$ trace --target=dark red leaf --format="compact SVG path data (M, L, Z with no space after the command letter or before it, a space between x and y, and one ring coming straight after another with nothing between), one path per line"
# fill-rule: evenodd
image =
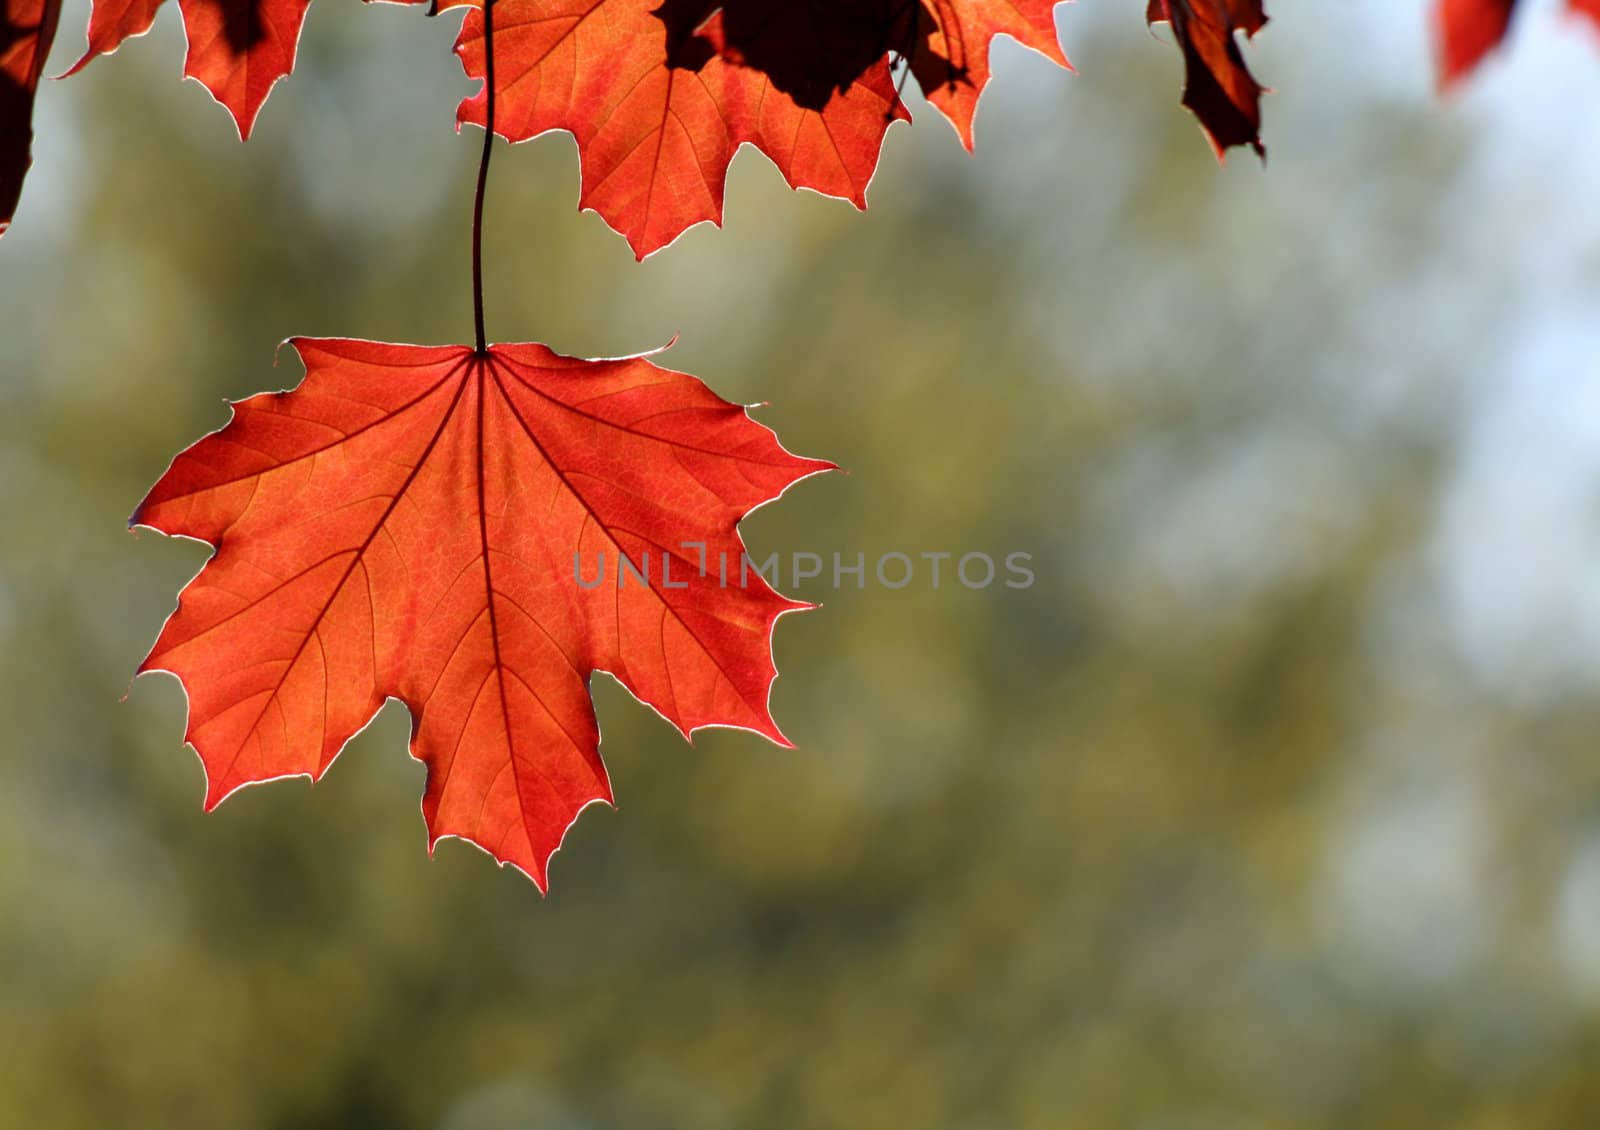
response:
M20 197L23 182L31 165L32 115L37 86L59 22L60 0L0 0L0 234L9 227Z
M1264 156L1260 135L1260 96L1264 89L1248 71L1239 48L1238 33L1251 37L1267 23L1263 0L1148 0L1147 21L1169 23L1185 58L1186 76L1182 103L1197 116L1220 160L1229 147L1247 145Z

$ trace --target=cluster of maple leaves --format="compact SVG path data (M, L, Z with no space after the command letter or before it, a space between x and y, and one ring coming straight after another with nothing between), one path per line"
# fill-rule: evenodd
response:
M242 785L298 774L318 778L390 696L413 714L412 754L428 768L423 807L431 842L461 836L546 886L548 861L584 806L611 799L588 682L606 670L682 732L729 725L784 742L770 712L773 624L806 604L779 596L760 575L705 566L743 559L740 518L831 463L790 455L767 428L693 378L638 357L603 362L563 357L540 345L485 345L479 296L478 346L427 347L342 339L292 339L307 372L297 389L237 402L229 423L176 457L129 523L206 541L216 552L188 586L140 670L175 673L190 696L186 736L206 768L208 810ZM727 165L745 142L769 155L790 183L862 205L889 125L909 118L900 85L912 77L969 149L993 39L1005 35L1066 66L1047 0L496 0L467 12L455 48L469 76L488 80L457 116L513 141L565 129L579 141L583 206L597 211L644 258L701 220L721 220ZM178 0L189 41L185 72L206 86L247 136L274 83L290 72L309 0ZM1146 19L1169 24L1186 62L1185 99L1216 147L1260 149L1260 87L1246 68L1239 42L1266 24L1261 0L1147 0ZM60 16L60 0L0 0L0 231L9 223L29 164L33 101ZM1515 0L1438 0L1442 80L1454 82L1505 36ZM83 65L149 29L162 0L94 0ZM578 584L574 562L610 556L615 586ZM1600 26L1600 0L1569 1Z
M975 107L988 80L991 41L1005 35L1065 66L1052 15L1058 0L496 0L499 111L495 130L512 142L563 129L578 139L583 171L582 202L624 235L640 257L661 248L694 223L721 217L727 166L738 146L748 142L772 158L790 183L862 205L889 124L910 117L899 95L903 67L971 148ZM290 72L310 0L178 0L188 40L184 74L198 80L229 110L245 138L274 84ZM1260 87L1246 67L1238 41L1266 24L1263 0L1147 0L1145 18L1169 24L1186 63L1184 104L1194 111L1219 151L1243 144L1260 150ZM33 100L60 17L61 0L0 0L0 231L10 222L29 162ZM1435 0L1441 79L1459 79L1505 37L1517 0ZM87 51L68 74L149 29L163 0L93 0ZM485 75L482 11L468 0L435 0L431 10L470 5L455 48L470 76ZM483 125L485 93L462 103L459 120ZM1573 10L1600 24L1600 0L1567 0Z

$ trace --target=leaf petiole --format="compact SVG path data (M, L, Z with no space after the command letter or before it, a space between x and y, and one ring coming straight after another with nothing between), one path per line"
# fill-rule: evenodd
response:
M485 54L486 108L485 132L476 185L472 226L472 275L476 353L485 354L487 346L484 314L482 269L482 232L484 203L495 128L495 82L492 11L494 0L484 0L483 7Z

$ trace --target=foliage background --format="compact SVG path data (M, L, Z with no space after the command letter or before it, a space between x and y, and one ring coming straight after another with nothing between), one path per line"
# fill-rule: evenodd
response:
M173 453L226 418L220 401L298 380L271 352L291 332L444 343L470 337L466 225L477 138L452 134L454 21L381 6L317 4L296 75L275 94L249 147L179 71L183 37L170 10L151 37L43 92L37 167L0 259L0 714L0 1124L42 1127L745 1128L1567 1128L1600 1122L1600 693L1600 212L1600 71L1591 44L1536 6L1514 53L1447 108L1430 98L1423 4L1286 5L1251 57L1268 83L1269 170L1237 157L1221 173L1175 99L1179 57L1144 33L1132 5L1099 0L1060 13L1077 78L1005 46L971 161L937 120L893 132L868 215L784 188L758 155L736 162L725 234L703 227L641 267L595 217L576 214L576 156L563 136L500 152L490 196L491 335L609 356L680 339L669 360L764 413L793 449L847 465L745 523L755 552L1031 551L1039 577L1032 590L800 588L827 608L781 625L775 710L799 751L712 731L691 748L605 679L597 697L621 809L586 812L555 863L551 898L457 842L427 860L403 712L392 703L322 783L252 788L203 818L199 764L180 744L185 700L171 679L127 680L204 549L124 532L124 518ZM53 69L80 48L64 30Z

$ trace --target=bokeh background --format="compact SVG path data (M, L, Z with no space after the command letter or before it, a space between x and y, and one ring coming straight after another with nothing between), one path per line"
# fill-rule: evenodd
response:
M467 221L478 139L450 128L465 83L449 51L455 19L324 0L249 146L181 70L177 17L41 97L36 169L0 257L0 1124L11 1127L479 1130L1574 1128L1600 1124L1600 122L1600 50L1547 5L1530 5L1514 49L1446 105L1432 97L1423 0L1281 5L1250 61L1267 83L1268 168L1236 155L1222 171L1176 99L1182 63L1129 0L1085 0L1058 15L1076 77L1004 43L972 160L935 116L893 130L867 213L785 188L757 153L735 162L725 232L703 226L642 266L595 216L576 213L576 152L564 135L501 151L490 190L490 335L609 356L679 340L668 360L762 410L792 449L845 464L745 522L754 553L1030 552L1038 580L1031 590L799 586L826 608L780 625L775 713L799 749L711 730L690 747L605 677L595 687L619 808L587 811L553 864L551 896L457 841L427 857L403 709L392 702L323 780L250 788L203 817L201 767L181 742L186 701L174 680L129 678L205 548L124 530L126 515L180 447L226 420L224 400L299 380L273 347L291 333L447 343L470 338ZM86 4L69 3L52 69L77 56Z

